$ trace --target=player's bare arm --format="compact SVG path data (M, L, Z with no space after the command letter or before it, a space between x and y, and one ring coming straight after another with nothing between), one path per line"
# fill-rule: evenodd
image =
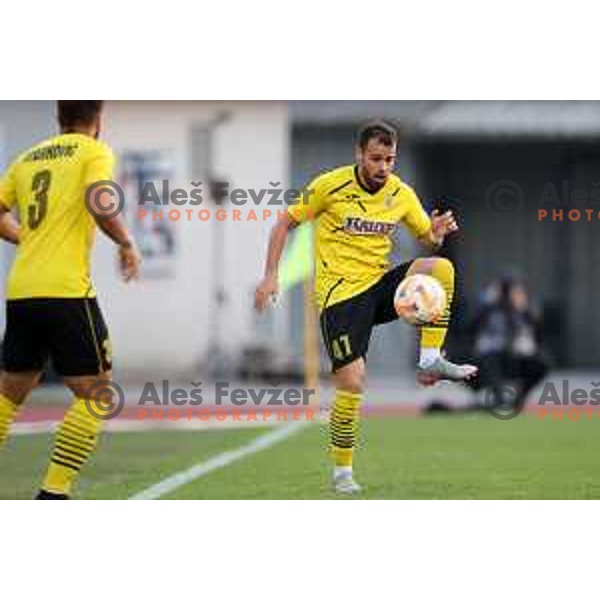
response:
M286 212L285 216L276 223L271 230L268 247L264 276L255 291L255 307L257 311L262 311L267 307L269 302L278 292L278 268L281 256L286 243L289 231L297 226L298 223Z
M120 271L125 282L138 278L142 258L141 254L133 237L126 226L121 213L107 219L103 213L110 204L111 197L102 197L108 192L100 192L96 195L92 195L90 199L90 206L94 217L98 226L103 232L108 237L118 246Z
M8 209L1 205L0 206L0 238L10 243L15 245L19 243L20 227L18 223L14 218Z

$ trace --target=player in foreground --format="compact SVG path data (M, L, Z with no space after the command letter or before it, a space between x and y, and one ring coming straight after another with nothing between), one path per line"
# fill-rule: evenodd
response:
M413 236L430 249L439 249L447 235L459 229L451 213L427 215L414 191L392 173L397 153L397 135L395 129L382 122L366 125L359 133L355 165L340 167L317 177L309 186L299 204L289 207L285 217L273 227L269 243L264 278L255 291L255 307L262 311L278 290L278 265L290 229L309 219L314 219L316 228L316 299L319 307L322 333L332 364L336 389L330 420L331 446L334 463L333 484L338 493L354 493L361 490L353 478L352 464L360 407L364 389L366 355L373 326L396 320L399 315L394 306L395 289L406 276L419 273L431 275L438 280L446 292L447 306L443 316L433 324L421 327L420 355L416 376L421 384L430 385L442 380L464 380L474 375L478 369L470 365L456 365L446 360L441 353L449 322L454 285L454 270L451 261L440 257L418 258L390 269L388 256L392 248L392 235L399 223L405 225ZM407 315L412 308L406 305Z
M74 400L57 432L50 463L37 499L68 499L74 481L96 445L102 422L86 407L86 394L92 385L112 379L109 334L97 301L94 286L90 276L90 257L96 224L118 245L121 272L126 282L137 276L141 254L119 215L109 218L106 211L116 199L101 190L89 196L89 207L85 201L86 192L93 183L113 179L114 157L108 146L98 140L101 124L102 101L58 101L58 113L61 134L49 139L24 152L10 167L0 185L0 236L18 246L8 281L6 313L6 327L3 350L4 370L0 376L0 445L4 444L19 407L39 381L48 358L74 395ZM14 221L9 211L17 209L20 223ZM100 402L110 402L110 397L103 397Z

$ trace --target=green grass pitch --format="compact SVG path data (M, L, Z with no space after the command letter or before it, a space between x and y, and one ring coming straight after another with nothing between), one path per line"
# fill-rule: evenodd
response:
M499 421L487 416L444 416L424 418L379 417L363 420L355 465L357 480L366 488L358 498L398 499L525 499L600 498L600 472L597 459L600 449L600 424L597 420L576 422L540 420L535 416L522 416L511 421ZM238 448L268 431L263 427L244 430L116 433L104 434L98 451L86 468L77 485L76 498L126 498L175 473L223 452ZM326 454L326 427L314 424L270 448L247 457L181 487L165 498L202 499L312 499L335 498L329 488L329 465ZM0 498L31 498L42 476L52 441L50 434L14 436L0 455Z

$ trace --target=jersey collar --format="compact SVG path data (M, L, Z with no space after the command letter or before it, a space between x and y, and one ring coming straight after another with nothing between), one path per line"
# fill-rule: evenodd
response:
M387 181L379 188L377 190L373 191L366 187L360 179L358 169L358 165L355 165L353 171L355 180L358 186L365 192L372 196L380 192L387 185Z

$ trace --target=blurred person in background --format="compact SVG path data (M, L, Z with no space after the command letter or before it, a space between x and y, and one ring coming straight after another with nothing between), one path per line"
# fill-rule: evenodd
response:
M541 343L542 335L542 322L536 309L532 306L527 290L521 282L510 276L504 276L490 283L484 292L482 303L471 327L474 341L474 353L479 363L479 376L468 384L476 390L486 389L486 406L509 405L520 410L524 405L528 393L541 381L548 371L548 365L543 355ZM509 388L514 389L514 393L507 394Z

